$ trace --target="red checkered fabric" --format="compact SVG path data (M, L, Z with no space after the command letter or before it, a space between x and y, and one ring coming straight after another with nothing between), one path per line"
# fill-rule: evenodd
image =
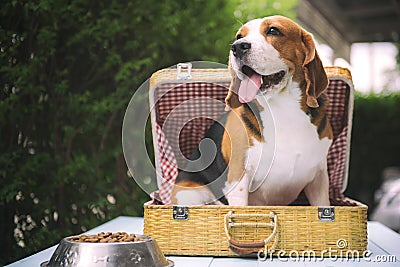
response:
M199 143L207 129L225 112L223 103L229 86L229 82L220 84L200 82L178 84L174 83L168 83L158 86L154 93L155 103L155 109L157 141L155 145L159 155L158 165L161 176L161 185L155 197L164 204L170 204L170 198L173 185L178 172L178 166L183 163L184 157L188 157L192 151ZM345 198L341 192L343 187L343 182L346 175L348 133L348 116L350 89L349 85L341 80L330 80L327 90L329 101L327 115L331 123L334 135L334 139L328 155L328 171L330 179L330 197L333 204L344 205L356 205L356 202ZM210 105L210 99L214 101L215 105ZM195 118L191 120L187 118Z
M195 82L182 84L170 83L160 85L155 91L154 97L155 101L155 106L154 110L156 117L155 128L157 137L156 150L159 153L157 165L157 170L161 184L158 191L151 197L165 204L170 204L170 199L172 190L178 171L178 166L183 166L185 159L189 157L194 148L197 146L207 130L224 112L224 100L229 87L229 82L225 83L216 83Z
M155 131L156 131L158 151L158 160L163 164L159 164L160 168L158 176L162 178L162 182L160 186L157 198L160 202L165 203L169 203L170 201L174 182L178 172L176 159L171 147L166 139L160 126L156 123Z
M333 142L329 150L327 159L329 180L330 180L330 198L332 203L336 203L338 205L352 205L356 203L346 199L342 192L343 187L343 183L347 173L346 165L349 151L347 151L347 147L349 140L348 130L349 110L350 86L342 80L335 80L331 79L327 88L327 92L329 99L329 107L328 105L327 115L331 124L334 136Z
M340 80L330 80L327 90L327 92L329 99L329 106L327 111L327 115L331 124L334 136L334 138L337 138L347 124L348 114L348 103L350 91L349 86L344 81Z

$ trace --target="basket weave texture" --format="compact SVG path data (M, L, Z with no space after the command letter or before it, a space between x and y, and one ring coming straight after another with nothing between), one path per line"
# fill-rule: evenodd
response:
M332 255L343 256L349 251L357 251L360 256L366 250L367 244L367 206L335 206L335 222L319 222L317 207L307 206L240 207L220 206L197 206L189 207L189 219L182 221L172 219L172 206L160 205L145 205L145 216L144 232L156 239L163 252L168 255L213 256L238 256L230 250L224 228L224 216L231 211L240 214L268 214L272 211L276 213L278 218L278 229L279 241L273 255L277 255L279 251L285 251L287 257L292 250L299 252L308 251L314 251L317 257L323 256L328 257L323 251L332 251ZM266 239L272 232L271 228L255 227L239 227L233 229L231 233L234 238L239 241L255 242ZM263 218L246 219L246 222L264 222ZM345 244L340 246L339 241Z

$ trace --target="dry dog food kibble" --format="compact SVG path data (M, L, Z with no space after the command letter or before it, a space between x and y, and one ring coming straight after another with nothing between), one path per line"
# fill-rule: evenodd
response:
M108 233L101 232L101 233L93 235L84 235L74 236L69 239L70 241L79 242L100 243L104 243L125 242L135 242L142 241L145 239L137 237L133 234L128 234L125 232L119 232L115 233L107 232Z

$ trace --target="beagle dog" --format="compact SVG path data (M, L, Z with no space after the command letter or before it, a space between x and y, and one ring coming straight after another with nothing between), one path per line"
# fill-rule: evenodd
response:
M328 80L311 35L290 19L280 16L273 16L252 20L242 26L237 33L236 40L232 45L229 57L229 68L233 78L225 102L229 111L206 132L204 139L212 140L214 147L199 147L193 153L187 166L179 172L172 194L172 204L184 205L227 204L235 206L258 205L289 205L304 191L310 205L323 206L329 205L329 181L327 169L327 154L333 138L332 130L326 114L328 99L324 92L328 84ZM206 153L213 149L215 153Z

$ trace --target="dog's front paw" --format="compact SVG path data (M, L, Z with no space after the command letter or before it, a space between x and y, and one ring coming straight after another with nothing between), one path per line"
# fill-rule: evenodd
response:
M248 204L248 200L246 197L245 199L241 197L228 197L228 200L229 206L247 206Z
M239 181L231 182L232 183L226 182L225 187L223 191L230 206L247 206L248 204L248 192L249 180L247 176L248 175L244 175Z

